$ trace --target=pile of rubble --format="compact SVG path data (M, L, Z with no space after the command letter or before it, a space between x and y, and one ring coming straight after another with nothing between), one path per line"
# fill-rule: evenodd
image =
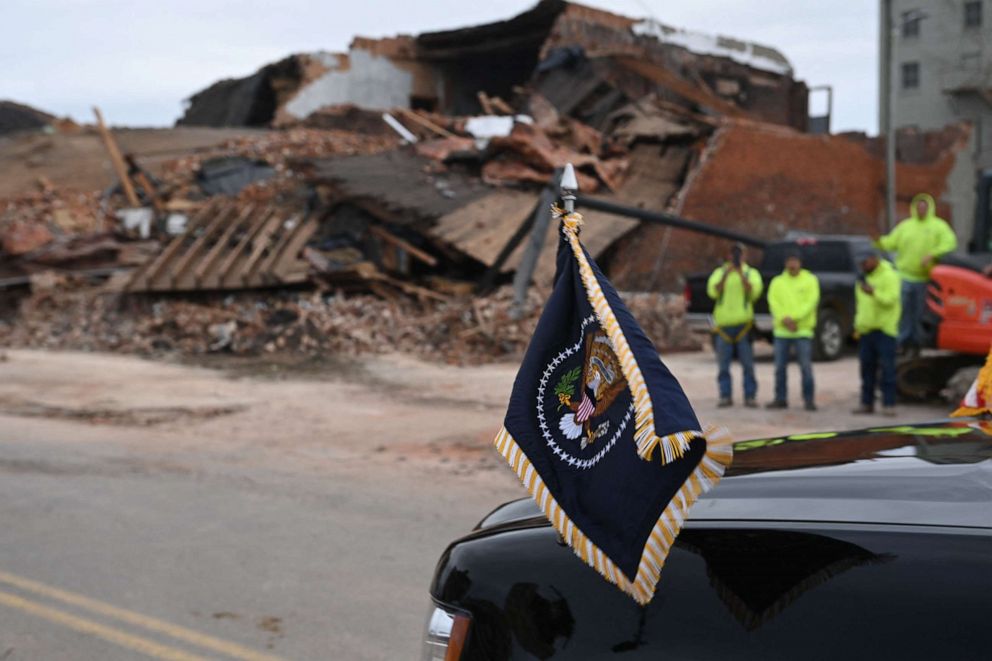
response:
M430 360L456 364L476 364L520 357L530 339L543 303L543 292L531 290L523 317L513 314L512 292L505 288L483 297L421 302L400 298L387 300L376 296L346 296L326 292L288 291L204 295L191 300L168 297L129 297L101 288L57 278L40 277L31 296L22 300L15 323L0 322L0 345L158 355L194 356L215 353L249 356L286 354L316 356L332 354L355 356L370 353L407 352ZM646 331L662 350L698 349L698 343L684 323L682 298L656 294L634 294L624 296Z
M94 261L79 261L78 247L92 243L102 250L112 248L112 255L99 264L104 275L133 268L155 257L155 245L162 250L168 243L167 221L180 221L177 231L216 194L229 193L230 205L237 207L305 197L304 184L292 165L315 158L375 153L395 148L400 142L394 133L376 136L340 130L293 129L265 132L230 139L166 162L157 174L150 173L131 155L121 157L125 169L118 181L128 181L103 191L83 192L57 187L43 175L38 178L36 190L0 200L0 284L27 284L32 274L53 268L64 273L94 272ZM117 254L134 256L134 239L152 239L154 244L143 243L138 249L145 259L115 258ZM208 188L231 172L236 183L228 190ZM238 181L238 173L245 171L245 164L260 164L252 177ZM130 227L124 218L135 211L144 221Z
M39 190L14 198L0 199L0 250L8 256L21 256L43 246L59 235L72 234L84 234L99 231L104 214L97 193L81 193L57 194L52 187L45 185Z
M375 153L396 148L401 141L393 132L371 133L339 129L317 129L299 127L278 131L265 132L251 137L242 137L222 142L218 145L172 161L166 164L162 176L163 184L176 188L189 185L195 178L203 163L213 159L237 157L263 161L273 168L277 174L287 177L293 177L293 165L307 159Z

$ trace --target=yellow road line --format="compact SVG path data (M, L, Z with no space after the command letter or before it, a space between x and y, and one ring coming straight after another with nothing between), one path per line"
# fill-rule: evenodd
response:
M169 661L208 661L206 658L185 652L179 649L161 644L145 638L126 633L111 627L49 607L34 602L12 594L0 591L0 605L4 605L41 618L54 622L83 633L98 637L121 646L154 658Z
M284 661L280 657L259 652L233 642L220 639L155 618L114 606L104 602L81 595L56 588L0 570L0 581L29 592L75 606L149 630L165 634L174 638L245 661Z

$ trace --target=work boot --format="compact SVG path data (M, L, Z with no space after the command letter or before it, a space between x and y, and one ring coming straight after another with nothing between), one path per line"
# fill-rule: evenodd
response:
M774 400L766 405L765 409L778 409L776 410L785 409L788 407L787 402L779 400Z
M883 406L881 412L883 416L888 417L894 417L897 415L896 408L893 404L889 406Z
M805 410L810 412L817 411L817 407L813 401L807 401L804 405Z
M754 398L750 398L745 400L744 404L746 408L756 408L759 406Z
M717 405L718 408L723 408L732 407L733 403L731 398L719 398Z
M869 405L861 404L856 409L852 410L852 414L861 415L872 414L875 412L874 407Z

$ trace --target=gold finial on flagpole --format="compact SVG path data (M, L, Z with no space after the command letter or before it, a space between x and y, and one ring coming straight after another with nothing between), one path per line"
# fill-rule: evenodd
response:
M576 197L575 193L578 189L578 184L574 169L571 163L567 163L561 177L560 184L562 200L566 214L574 213L574 209Z

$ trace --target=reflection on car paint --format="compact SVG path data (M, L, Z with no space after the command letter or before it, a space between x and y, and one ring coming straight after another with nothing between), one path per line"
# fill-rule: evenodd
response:
M896 557L891 554L875 554L855 544L823 535L791 531L761 530L730 531L724 530L685 530L675 543L705 558L709 580L721 600L738 622L748 630L755 630L787 608L805 593L846 571L858 566L888 562Z

